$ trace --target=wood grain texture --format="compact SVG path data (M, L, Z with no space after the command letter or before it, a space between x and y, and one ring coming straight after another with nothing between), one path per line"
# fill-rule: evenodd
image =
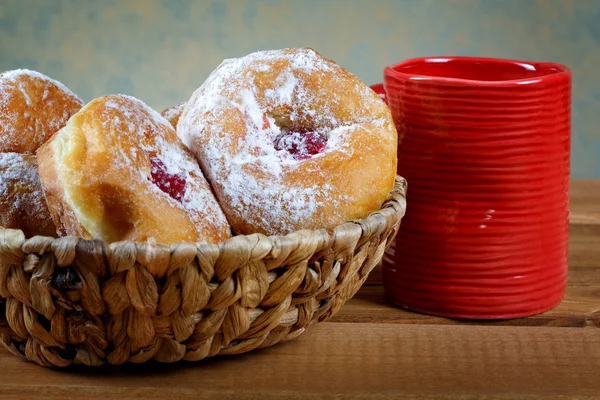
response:
M594 236L600 236L600 180L573 180L570 186L570 222L571 232L575 232L582 233Z
M222 356L195 363L126 365L119 367L93 368L71 367L64 370L47 369L31 364L0 350L0 400L43 399L65 400L98 399L120 400L139 399L386 399L390 398L409 399L591 399L600 398L600 318L600 218L596 219L600 206L600 181L574 181L572 187L573 193L569 250L569 282L566 297L560 306L544 314L515 320L487 322L460 321L417 314L394 307L384 300L380 271L374 271L369 281L340 311L331 321L315 325L296 340L239 356Z
M241 356L219 357L195 364L183 363L172 365L132 365L98 370L75 368L62 371L44 369L1 353L2 377L0 384L0 398L19 395L32 400L41 398L88 399L188 398L203 399L213 396L255 399L310 398L383 398L394 395L403 398L422 398L432 396L440 398L467 398L484 394L489 398L512 398L529 395L544 399L551 395L591 396L600 393L600 381L596 367L600 364L600 336L595 329L412 325L323 323L295 341Z

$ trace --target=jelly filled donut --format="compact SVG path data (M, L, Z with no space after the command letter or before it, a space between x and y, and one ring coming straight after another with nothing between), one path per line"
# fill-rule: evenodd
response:
M138 99L122 95L112 95L94 99L69 120L67 125L38 150L40 180L51 212L60 234L100 239L110 242L125 240L142 241L153 237L158 243L203 242L218 243L230 236L230 228L195 159L179 139L170 123Z
M286 49L254 53L242 58L225 60L195 92L185 106L178 125L178 134L198 159L234 231L243 234L258 232L266 234L284 234L301 229L331 229L345 221L365 217L371 212L379 209L393 187L396 173L397 134L389 109L376 93L351 73L310 49Z
M161 112L161 115L168 120L175 129L177 128L177 125L182 112L185 105L185 103L181 103L170 107L166 109Z
M13 70L0 74L0 152L33 153L58 130L64 126L68 119L82 107L83 103L80 99L62 84L38 72L27 70Z
M40 184L37 169L38 165L36 156L29 154L7 153L0 153L0 226L13 229L21 229L27 238L35 235L56 236L56 229L48 210Z

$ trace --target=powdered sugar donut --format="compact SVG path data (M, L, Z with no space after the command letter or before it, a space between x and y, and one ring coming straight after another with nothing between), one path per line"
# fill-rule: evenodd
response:
M252 53L244 58L225 60L186 103L178 124L178 134L199 160L234 231L243 234L258 232L269 234L283 234L300 229L332 228L345 221L364 217L380 208L393 186L396 173L397 134L389 109L376 93L351 73L310 49L286 49Z
M13 153L0 153L0 226L13 229L21 229L27 237L38 235L49 236L56 236L56 229L48 210L40 184L37 170L38 166L37 159L34 155Z
M139 100L124 95L112 95L94 99L69 120L67 125L38 150L40 180L51 212L60 234L100 239L110 242L125 240L143 241L152 237L161 243L200 242L218 243L230 236L229 226L197 163L189 151L181 142L169 122Z
M181 103L170 107L166 109L161 112L161 116L168 120L175 129L177 128L178 121L184 108L185 104L186 103Z
M0 74L0 152L33 153L53 134L65 125L68 119L82 107L83 103L81 99L74 94L61 83L35 71L25 70L13 70Z

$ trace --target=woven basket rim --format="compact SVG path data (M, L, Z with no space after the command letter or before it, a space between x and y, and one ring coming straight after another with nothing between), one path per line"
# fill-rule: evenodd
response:
M237 235L217 245L202 242L162 245L149 241L141 242L127 241L110 243L71 236L59 238L36 236L26 239L23 231L0 228L0 312L0 343L12 353L44 366L67 366L74 363L92 366L154 360L161 362L196 361L219 354L239 354L296 338L315 323L328 320L357 292L392 243L406 209L406 179L396 175L394 187L381 207L364 218L345 222L332 229L301 230L285 235Z
M200 249L214 248L217 247L221 250L233 241L240 240L239 238L248 237L259 236L264 239L275 240L288 237L302 232L310 234L323 235L330 235L340 228L348 224L357 224L365 226L374 226L378 225L377 219L379 215L382 215L382 211L389 208L393 208L397 217L392 223L394 223L403 218L406 210L406 201L407 183L406 179L399 175L396 175L394 185L387 198L379 209L370 213L365 218L351 220L341 223L329 231L325 229L305 229L299 230L283 235L265 235L260 233L244 234L234 235L218 244L213 244L205 242L184 242L169 244L157 242L152 238L144 241L131 241L131 240L112 242L108 243L99 239L88 239L72 235L60 237L42 236L38 235L27 238L21 229L13 229L0 226L0 235L3 235L5 231L10 231L14 234L20 235L22 239L17 241L21 243L34 237L48 241L50 244L57 241L69 241L76 240L79 242L101 242L110 247L119 247L132 244L136 246L142 246L149 243L153 245L163 246L173 249L185 244L191 244ZM0 256L9 249L0 245Z

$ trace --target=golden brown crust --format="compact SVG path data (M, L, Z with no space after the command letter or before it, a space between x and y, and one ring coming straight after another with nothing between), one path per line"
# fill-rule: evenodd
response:
M70 119L66 126L38 150L40 178L52 214L61 235L73 235L112 242L124 240L144 241L152 237L161 243L171 243L204 241L217 244L230 236L229 226L196 161L177 137L174 130L167 121L140 101L128 96L115 95L98 98L92 101ZM155 182L156 162L160 162L169 175L182 177L185 186L179 199L172 197Z
M368 86L346 70L309 49L287 49L254 53L242 58L224 61L187 102L178 124L177 133L199 160L235 233L285 234L300 229L331 229L345 221L362 218L379 209L394 185L397 163L397 133L388 107ZM299 162L282 150L275 148L276 139L286 132L317 132L328 140L325 151Z
M177 125L180 117L185 105L185 102L169 107L161 112L161 116L162 116L168 120L173 127L173 128L177 129Z
M56 228L49 213L40 184L37 170L38 166L36 156L13 153L0 153L0 226L12 229L21 229L27 238L38 235L55 237L57 232Z
M56 155L52 147L48 146L42 146L37 153L39 167L38 168L41 184L49 211L57 232L59 236L71 235L84 238L91 238L88 232L80 225L75 216L68 207L62 206L66 204L65 191L58 176L57 165L54 161Z
M0 152L33 153L47 140L66 123L69 118L80 109L83 103L80 99L60 83L34 71L22 70L14 70L0 74Z

